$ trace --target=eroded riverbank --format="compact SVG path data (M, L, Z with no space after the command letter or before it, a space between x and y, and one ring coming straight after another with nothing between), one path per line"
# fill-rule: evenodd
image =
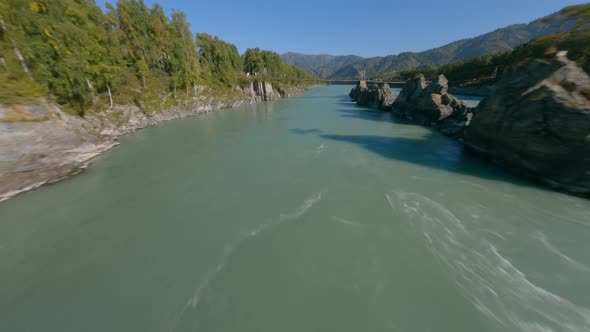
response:
M259 84L253 84L241 90L242 97L225 98L215 97L206 92L197 97L180 99L179 105L156 112L149 112L134 106L117 106L112 109L88 114L83 118L67 114L53 103L42 100L30 105L17 105L0 108L0 203L20 194L47 184L54 183L81 172L87 167L93 158L118 145L118 139L123 135L171 120L263 101L268 101L300 95L304 90L299 88L275 89L271 84L263 82Z

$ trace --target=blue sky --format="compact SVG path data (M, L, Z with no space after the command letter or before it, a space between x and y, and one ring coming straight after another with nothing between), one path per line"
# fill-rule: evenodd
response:
M173 9L184 11L187 15L194 32L208 32L236 45L241 52L250 47L258 47L281 53L292 51L311 54L332 54L336 55L355 54L362 56L379 56L409 51L420 51L440 46L456 40L472 37L515 23L526 23L559 10L564 6L585 2L562 0L495 0L491 1L469 0L380 0L376 1L358 0L354 1L314 0L279 1L265 0L234 1L230 0L144 0L149 5L158 1L168 12ZM97 0L98 4L104 6L105 0Z

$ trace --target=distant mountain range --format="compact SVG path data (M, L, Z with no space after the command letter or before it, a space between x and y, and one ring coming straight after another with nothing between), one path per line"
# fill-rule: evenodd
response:
M515 24L472 38L456 41L441 47L421 52L408 52L382 57L365 58L354 55L339 56L327 55L311 55L289 52L282 55L283 60L289 64L299 66L319 77L329 79L357 78L360 70L365 70L369 77L376 74L408 69L424 65L431 65L438 66L478 56L510 50L537 37L573 29L576 21L571 20L559 25L559 14L553 14L527 24Z

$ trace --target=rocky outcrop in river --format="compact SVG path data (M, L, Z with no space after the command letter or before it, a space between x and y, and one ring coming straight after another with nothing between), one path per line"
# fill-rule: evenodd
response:
M349 95L355 102L362 95L360 94L366 93L368 90L367 82L365 80L361 80L359 81L358 81L356 86L353 88L349 94Z
M438 122L450 117L460 114L465 114L467 110L467 106L457 98L448 93L448 82L444 75L440 75L427 86L423 75L420 75L414 79L407 82L392 106L392 110L397 116L423 124L434 125Z
M368 89L366 81L359 81L355 87L350 92L349 96L360 105L374 107L384 110L389 110L394 102L395 101L395 97L387 83L383 83L380 87L376 82Z
M449 136L459 138L464 129L468 125L471 118L470 109L461 101L448 92L449 88L447 80L443 74L427 85L423 74L407 82L396 99L389 86L386 82L380 88L376 83L369 89L366 81L359 81L348 95L360 105L375 107L384 110L391 110L398 117L422 124L429 125L439 128L443 133Z
M438 128L442 132L461 141L472 151L499 164L528 177L539 180L554 187L576 193L590 193L590 76L574 62L567 59L567 52L560 52L556 58L549 60L533 60L517 67L505 75L496 85L488 98L484 99L476 109L471 109L448 92L448 81L441 75L428 85L422 75L407 82L391 107L392 112L398 117ZM362 81L350 93L355 100L363 100L370 91Z
M501 164L529 177L538 179L555 187L578 193L590 193L590 77L573 62L567 59L565 52L561 52L554 60L535 60L522 65L506 75L498 83L496 92L481 103L473 115L473 119L464 136L464 142L467 147Z
M19 194L45 184L55 182L77 173L86 168L91 159L118 144L117 138L122 135L169 120L195 115L200 113L262 101L274 100L298 94L304 90L297 88L287 89L275 88L270 82L253 82L248 86L235 88L243 93L244 97L225 100L213 97L203 86L198 91L198 95L180 100L177 105L158 112L142 109L134 105L116 106L112 109L88 114L83 118L65 113L54 103L44 100L37 100L35 104L23 105L0 106L0 202Z

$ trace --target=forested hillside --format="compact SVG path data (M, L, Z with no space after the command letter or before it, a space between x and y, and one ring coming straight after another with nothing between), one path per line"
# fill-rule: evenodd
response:
M577 23L570 31L557 33L536 38L525 44L517 47L510 51L477 57L437 67L431 66L421 66L408 70L398 71L380 75L378 77L387 80L406 80L414 78L417 74L421 73L428 79L432 79L443 73L454 85L467 85L491 83L501 78L504 72L528 60L554 57L558 51L567 51L569 59L576 61L586 72L590 74L590 30L588 26L590 22L590 4L565 7L558 16L554 16L549 23L559 26L574 19Z
M302 69L283 63L277 53L255 49L249 50L242 57L235 46L205 33L193 34L185 14L176 10L168 17L160 5L147 6L143 0L119 0L115 5L107 4L105 12L91 0L41 0L37 1L3 0L0 4L0 104L9 104L33 97L50 97L71 111L83 115L87 110L110 107L114 104L141 104L145 101L169 94L188 95L196 93L198 85L207 85L231 92L235 86L251 78L242 75L244 71L266 75L266 79L281 78L283 85L290 82L295 84L297 79L313 77Z
M575 19L555 24L556 19L563 18L562 14L558 13L534 21L527 24L517 24L509 26L472 38L465 39L453 42L446 45L421 52L408 52L380 57L366 58L347 56L308 55L292 53L283 54L283 59L287 62L300 65L309 71L321 77L332 79L354 78L358 77L360 71L364 70L367 75L371 76L416 68L422 66L439 66L481 56L508 51L537 37L572 30L575 26ZM323 63L317 59L327 59L328 56L331 61Z

